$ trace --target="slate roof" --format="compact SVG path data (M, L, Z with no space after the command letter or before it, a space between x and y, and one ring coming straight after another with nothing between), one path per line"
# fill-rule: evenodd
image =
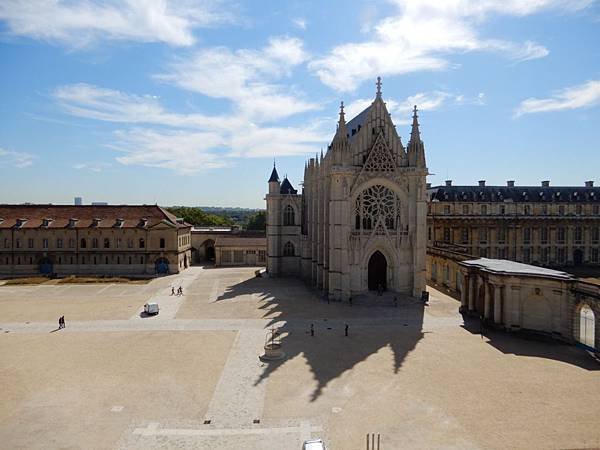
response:
M274 166L270 177L268 181L269 183L272 182L277 182L279 181L279 177L276 169L275 166Z
M511 274L531 276L546 277L564 279L568 280L573 279L573 276L565 272L516 262L502 259L497 259L479 258L479 259L463 261L458 264L471 267L478 267L490 272L502 274Z
M369 106L348 122L346 124L347 134L350 141L352 141L362 127L366 121L368 117L369 111L372 105Z
M450 202L459 201L482 202L501 202L505 201L522 202L600 202L600 187L583 187L561 186L542 187L538 186L516 186L512 187L502 186L439 186L427 189L429 200L446 201Z
M12 205L0 204L0 229L9 229L17 226L21 218L26 220L19 228L27 229L42 228L58 229L63 228L137 228L141 227L148 228L165 221L179 228L191 227L191 225L177 219L175 215L156 205L39 205L32 204L22 205ZM70 219L77 219L74 226L70 226ZM144 227L142 219L147 219ZM47 224L45 219L51 219Z
M295 190L289 181L287 177L283 179L283 181L280 188L280 194L297 194L297 190Z

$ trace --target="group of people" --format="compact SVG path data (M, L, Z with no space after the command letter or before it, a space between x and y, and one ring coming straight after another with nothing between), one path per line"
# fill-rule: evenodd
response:
M181 286L179 287L178 287L177 291L175 291L175 287L172 287L171 296L175 296L176 295L178 296L183 295L183 290Z

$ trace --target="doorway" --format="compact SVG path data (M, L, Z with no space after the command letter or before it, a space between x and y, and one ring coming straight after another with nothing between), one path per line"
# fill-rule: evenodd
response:
M387 287L387 261L384 255L380 251L375 251L372 255L369 260L368 267L368 290L378 290L380 284L385 291Z
M581 265L583 262L583 251L580 249L575 249L573 253L573 257L574 265L577 266Z

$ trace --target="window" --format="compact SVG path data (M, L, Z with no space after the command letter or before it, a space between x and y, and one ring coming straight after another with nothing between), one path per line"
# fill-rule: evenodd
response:
M579 227L575 227L574 236L575 243L580 244L582 243L582 227L578 226Z
M103 245L104 248L110 248L110 242L109 238L104 238Z
M132 264L132 258L131 255L128 259L128 264Z
M29 264L32 265L33 263L33 259L31 256L29 259Z
M284 214L283 221L284 226L291 226L295 225L295 215L293 207L291 205L287 205L284 210Z
M140 238L139 241L139 248L144 248L145 246L145 242L144 238Z
M488 237L488 235L487 228L479 228L478 233L479 231L479 242L482 243L487 243Z
M450 205L444 205L444 214L449 215L450 213Z
M70 263L72 266L73 262L73 257L70 257Z
M591 229L591 239L592 243L596 244L599 242L600 238L600 229L599 227L595 227Z
M443 238L444 242L449 243L451 242L451 229L447 227L445 227L443 231Z
M557 251L557 259L559 264L564 264L565 262L565 249L563 248L558 248Z
M4 248L9 248L9 242L8 238L4 238Z
M98 240L97 238L93 238L92 241L92 248L98 248Z
M547 215L548 213L548 205L544 204L542 206L542 213L543 215Z
M45 237L42 241L42 246L44 249L48 249L48 239L46 238Z
M545 247L541 249L541 262L544 264L548 263L548 248Z
M593 214L595 215L599 215L600 213L600 205L594 205L593 208Z
M285 256L294 256L294 245L289 241L284 245L283 254Z
M70 238L68 242L69 248L74 248L75 246L75 240L72 238Z
M483 258L486 258L487 256L487 248L479 248L479 256Z
M232 260L231 251L229 250L222 250L221 255L221 261L224 263L230 263Z
M97 259L94 255L93 260L93 264L96 265L97 263Z
M462 206L463 214L465 214L465 215L469 213L469 207L468 205L464 205Z
M505 205L500 205L499 210L500 214L504 215L506 213L506 209Z
M133 239L129 238L127 241L127 247L129 248L133 248Z
M504 248L498 248L497 251L497 255L498 259L506 259L506 249Z
M530 244L531 240L531 228L524 228L523 231L523 243L526 244Z
M583 211L582 209L582 205L576 205L576 213L577 215L581 215Z
M565 209L564 205L560 205L559 208L559 215L564 215L565 213Z
M58 257L58 264L62 264L62 257Z
M559 227L557 230L557 242L560 243L564 243L565 241L565 228L563 227Z
M61 238L57 238L56 244L57 248L62 248L63 246L63 240Z
M28 248L34 248L34 240L33 238L29 238L28 241Z
M81 258L81 264L85 264L85 258L83 255Z
M80 242L80 247L82 248L86 248L87 244L86 239L84 238L82 238Z
M235 263L239 264L244 263L244 251L242 250L234 250L234 263Z
M116 241L116 248L120 248L121 246L122 240L121 238L117 238Z
M591 251L591 262L594 263L598 263L599 261L599 249L597 248L592 248Z
M531 260L531 249L529 248L524 248L523 251L523 259L524 263L529 264Z
M531 209L530 205L524 205L524 215L530 215L531 213Z
M140 259L140 264L144 264L144 256L141 256Z
M461 232L461 243L464 244L469 244L469 229L467 228L463 228Z
M432 228L430 227L428 227L428 240L431 241L432 239Z
M355 214L355 228L358 230L370 230L380 222L388 229L395 229L396 225L400 223L400 202L397 196L393 191L386 187L381 185L374 185L361 192L356 198L354 216Z
M261 262L265 262L266 258L266 252L263 250L259 250L258 253L258 261Z
M165 240L164 238L160 238L159 247L163 249L165 248Z
M21 248L21 242L20 238L17 238L15 241L15 247L17 248Z
M481 214L483 215L487 215L487 205L482 205L480 206Z
M117 264L120 264L120 256L117 256Z
M541 244L547 244L548 242L548 228L546 227L542 227L540 230L540 238Z
M108 266L109 262L109 258L107 257L105 257L105 264L107 264Z

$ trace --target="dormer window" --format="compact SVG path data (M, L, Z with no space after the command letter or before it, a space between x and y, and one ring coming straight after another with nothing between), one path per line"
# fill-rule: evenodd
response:
M148 219L146 218L141 218L139 223L139 227L144 228L146 227L148 223Z
M117 218L116 220L115 227L122 228L124 224L124 219L122 218Z
M79 219L74 218L70 218L69 221L69 227L72 228L76 227L77 224Z
M42 227L48 227L52 223L53 219L48 218L44 218L42 221Z
M16 227L19 228L23 227L27 221L28 220L24 218L20 218L16 220Z
M93 221L92 226L94 227L98 227L102 219L98 218L94 218Z

